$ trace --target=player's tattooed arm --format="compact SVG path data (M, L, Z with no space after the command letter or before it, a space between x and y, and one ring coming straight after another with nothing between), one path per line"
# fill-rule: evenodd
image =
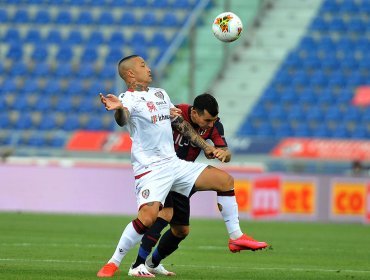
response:
M203 139L194 129L188 122L184 120L182 116L177 116L172 122L172 126L177 130L185 137L190 140L193 144L202 149L205 153L206 154L212 154L215 149L215 148Z
M117 124L122 127L123 126L127 124L130 116L129 112L126 108L122 108L120 109L116 109L115 112L114 116Z

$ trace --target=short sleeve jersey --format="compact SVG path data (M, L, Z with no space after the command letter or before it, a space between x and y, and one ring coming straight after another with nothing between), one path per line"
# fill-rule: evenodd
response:
M171 102L169 96L163 89L150 87L148 91L127 91L119 95L119 98L124 107L130 112L130 117L127 126L132 141L131 158L135 175L145 172L151 165L159 164L163 161L170 159L176 156L173 143L173 137L170 116L170 108L175 106Z
M212 141L215 147L227 147L227 143L224 134L224 129L222 124L218 118L213 127L206 130L202 129L196 124L191 121L190 115L191 109L191 105L187 104L180 104L175 106L182 110L182 115L184 119L190 123L195 130L199 133L202 138L206 140L208 139ZM201 149L194 145L187 139L181 135L178 131L174 130L173 133L173 139L175 146L176 153L179 158L188 161L195 161L199 155L201 151Z

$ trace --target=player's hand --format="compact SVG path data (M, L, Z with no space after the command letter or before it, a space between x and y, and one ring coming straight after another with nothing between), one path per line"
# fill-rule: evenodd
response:
M182 112L182 110L178 108L174 107L175 108L170 108L170 118L173 119L179 116L181 116Z
M222 149L216 148L213 152L214 158L216 158L222 162L225 162L228 156L228 152Z
M205 157L208 159L215 159L215 155L214 157L213 153L207 154L204 152Z
M123 107L123 106L118 97L112 94L109 94L105 96L101 93L99 94L101 103L105 106L106 110L110 111L113 110L122 109Z

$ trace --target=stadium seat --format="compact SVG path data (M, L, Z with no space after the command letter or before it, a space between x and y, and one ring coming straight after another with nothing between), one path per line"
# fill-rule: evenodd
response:
M47 24L51 23L51 16L49 12L50 11L44 10L38 10L35 15L32 21L33 23L40 24Z
M171 28L175 28L179 26L180 24L180 22L177 17L173 12L166 12L159 21L159 25L164 27Z
M3 109L1 113L0 111L0 129L6 129L10 128L11 123L10 120L9 114L6 112L4 112Z
M149 45L152 46L156 47L159 49L165 49L168 47L169 43L166 36L163 32L156 32L154 33L153 33L151 38L150 41Z
M73 114L68 114L70 115L67 115L61 128L64 130L68 131L72 131L77 129L81 127L80 126L79 117L78 116Z
M9 15L8 14L7 9L3 8L0 8L0 22L4 23L8 22Z
M101 69L100 73L100 77L104 79L110 80L114 80L116 73L116 69L114 66L113 68L111 64L107 64ZM118 62L120 58L113 62L116 63Z
M114 24L115 22L115 21L114 17L112 13L108 11L102 11L104 12L100 13L99 17L96 19L95 24L100 25L107 25L109 26Z
M68 78L73 76L73 65L70 63L66 63L60 62L56 67L53 73L55 77L59 79L62 78Z
M89 35L87 39L86 44L92 47L95 46L97 46L104 43L105 41L105 39L103 33L99 31L92 31Z
M138 22L136 18L134 13L128 12L124 12L117 21L117 24L125 26L134 26L138 24Z
M143 47L144 47L148 44L147 43L146 35L142 32L136 31L138 32L133 33L131 37L131 45L134 47L138 46Z
M12 17L11 21L14 23L26 23L30 22L30 16L27 10L22 9L17 9Z
M151 1L151 7L155 8L160 9L168 8L169 6L169 1L167 0L154 0L156 1Z
M33 51L31 55L31 59L36 62L38 63L41 62L45 62L47 60L48 56L48 48L47 48L43 46L36 46Z
M81 63L78 68L73 74L76 78L81 79L86 79L95 77L96 73L95 69L94 64L88 63Z
M45 42L50 44L54 44L58 45L62 43L63 42L63 38L61 33L60 31L55 29L50 29L45 39Z
M196 1L186 0L174 0L172 4L172 7L176 9L189 9L193 8L194 4L195 2L196 4Z
M71 24L73 20L70 12L66 10L61 10L56 16L54 22L54 23L59 24L66 25Z
M64 92L64 90L61 85L59 80L55 79L49 79L46 83L45 87L44 87L43 91L46 96L57 95L62 95Z
M83 82L82 80L77 79L73 79L69 81L67 88L65 92L65 95L68 96L78 96L82 95L84 91Z
M72 47L68 45L63 45L61 46L60 46L56 55L56 59L61 62L70 62L72 59L74 55L73 52Z
M157 18L155 13L153 12L145 12L141 17L138 23L143 26L148 26L153 27L157 25Z
M124 57L124 53L122 49L123 48L117 47L113 47L115 48L110 48L108 53L106 57L105 56L105 61L108 65L109 67L113 68L111 65L114 63L118 63L118 61ZM103 73L101 72L100 72L101 74Z
M8 44L12 44L17 45L15 44L20 44L21 40L21 36L19 30L14 28L7 28L9 29L4 29L6 30L3 36L2 40L3 42L7 42Z
M29 29L25 36L23 40L25 43L29 43L38 45L41 44L42 40L43 40L40 31L36 29Z
M94 24L94 19L92 13L89 11L81 11L78 15L75 21L75 24L80 25L90 25Z
M126 41L125 38L124 33L119 31L113 31L110 36L108 41L111 48L114 47L122 48Z
M72 45L78 45L83 43L84 39L83 34L78 30L73 30L69 32L67 37L64 41L64 43Z
M51 69L49 64L45 62L40 62L42 63L38 63L30 70L29 74L35 78L40 78L45 77L49 74L51 73Z
M20 76L27 76L29 73L28 66L25 62L21 61L16 62L15 60L15 62L11 64L10 68L8 70L8 74L11 76L15 76L13 77Z
M98 57L98 53L96 48L89 46L88 47L84 49L81 55L80 60L81 63L92 63L96 61Z

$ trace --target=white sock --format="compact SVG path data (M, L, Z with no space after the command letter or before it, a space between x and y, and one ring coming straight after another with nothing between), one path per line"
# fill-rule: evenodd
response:
M226 227L228 232L231 239L236 239L242 236L243 233L242 233L239 222L238 210L238 206L237 204L235 195L233 196L219 196L218 194L217 199L218 205L222 216L225 222Z
M119 266L123 258L131 248L135 246L141 240L143 235L138 233L137 232L134 228L134 227L131 221L126 227L123 232L120 239L116 249L112 257L109 261L108 263L112 262Z

